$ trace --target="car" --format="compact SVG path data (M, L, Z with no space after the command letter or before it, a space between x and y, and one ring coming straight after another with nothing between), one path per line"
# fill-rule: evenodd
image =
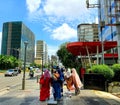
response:
M17 76L19 72L18 71L17 69L9 69L5 72L4 76Z

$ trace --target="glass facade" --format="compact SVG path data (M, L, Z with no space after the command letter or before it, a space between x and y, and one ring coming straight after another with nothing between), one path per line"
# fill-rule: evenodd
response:
M33 32L20 21L21 22L7 22L3 24L2 40L2 45L1 47L2 51L1 49L1 54L6 55L12 55L21 60L24 61L24 57L25 47L24 42L27 41L28 41L27 49L26 60L27 62L32 63L34 62L34 58L35 52L34 53L35 45L35 37Z
M104 24L102 28L102 30L100 30L100 25L99 27L100 35L99 35L101 39L101 40L106 41L117 41L118 45L119 46L115 48L110 50L111 51L106 51L108 54L108 52L113 53L118 53L118 61L120 64L120 46L119 48L120 44L120 25L116 25L119 23L120 23L120 16L119 18L120 14L120 7L119 9L120 4L119 0L99 0L100 7L99 10L99 23L104 22Z

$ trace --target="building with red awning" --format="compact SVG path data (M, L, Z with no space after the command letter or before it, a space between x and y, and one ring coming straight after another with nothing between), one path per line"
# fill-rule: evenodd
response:
M91 55L95 55L98 53L96 52L101 53L102 51L102 45L100 41L96 42L72 42L67 44L67 46L66 46L68 51L72 53L72 54L76 56L80 55L84 56ZM105 41L103 45L104 47L104 51L117 47L117 41L107 41L106 42Z

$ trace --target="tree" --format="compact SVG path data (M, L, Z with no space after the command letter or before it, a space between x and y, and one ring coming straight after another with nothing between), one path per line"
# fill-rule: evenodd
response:
M58 55L59 59L64 66L68 68L68 67L73 68L73 67L76 68L76 69L81 67L81 63L79 59L75 56L73 55L69 52L68 51L66 48L66 46L67 42L62 44L57 52L57 57Z
M15 57L6 55L0 55L0 69L4 69L13 68L21 65L21 61L16 59Z

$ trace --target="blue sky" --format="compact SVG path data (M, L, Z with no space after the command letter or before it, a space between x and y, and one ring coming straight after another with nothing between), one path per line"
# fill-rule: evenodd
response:
M59 47L62 43L70 41L71 42L77 41L77 25L83 23L91 23L96 22L97 16L97 9L87 9L86 6L86 0L1 0L0 3L0 48L0 53L1 51L1 45L2 31L2 27L4 22L15 21L22 21L27 27L31 29L31 30L35 35L35 40L43 40L47 43L48 47L48 54L51 55L55 55L55 54ZM96 3L98 1L96 0L89 0L91 4L92 3Z

